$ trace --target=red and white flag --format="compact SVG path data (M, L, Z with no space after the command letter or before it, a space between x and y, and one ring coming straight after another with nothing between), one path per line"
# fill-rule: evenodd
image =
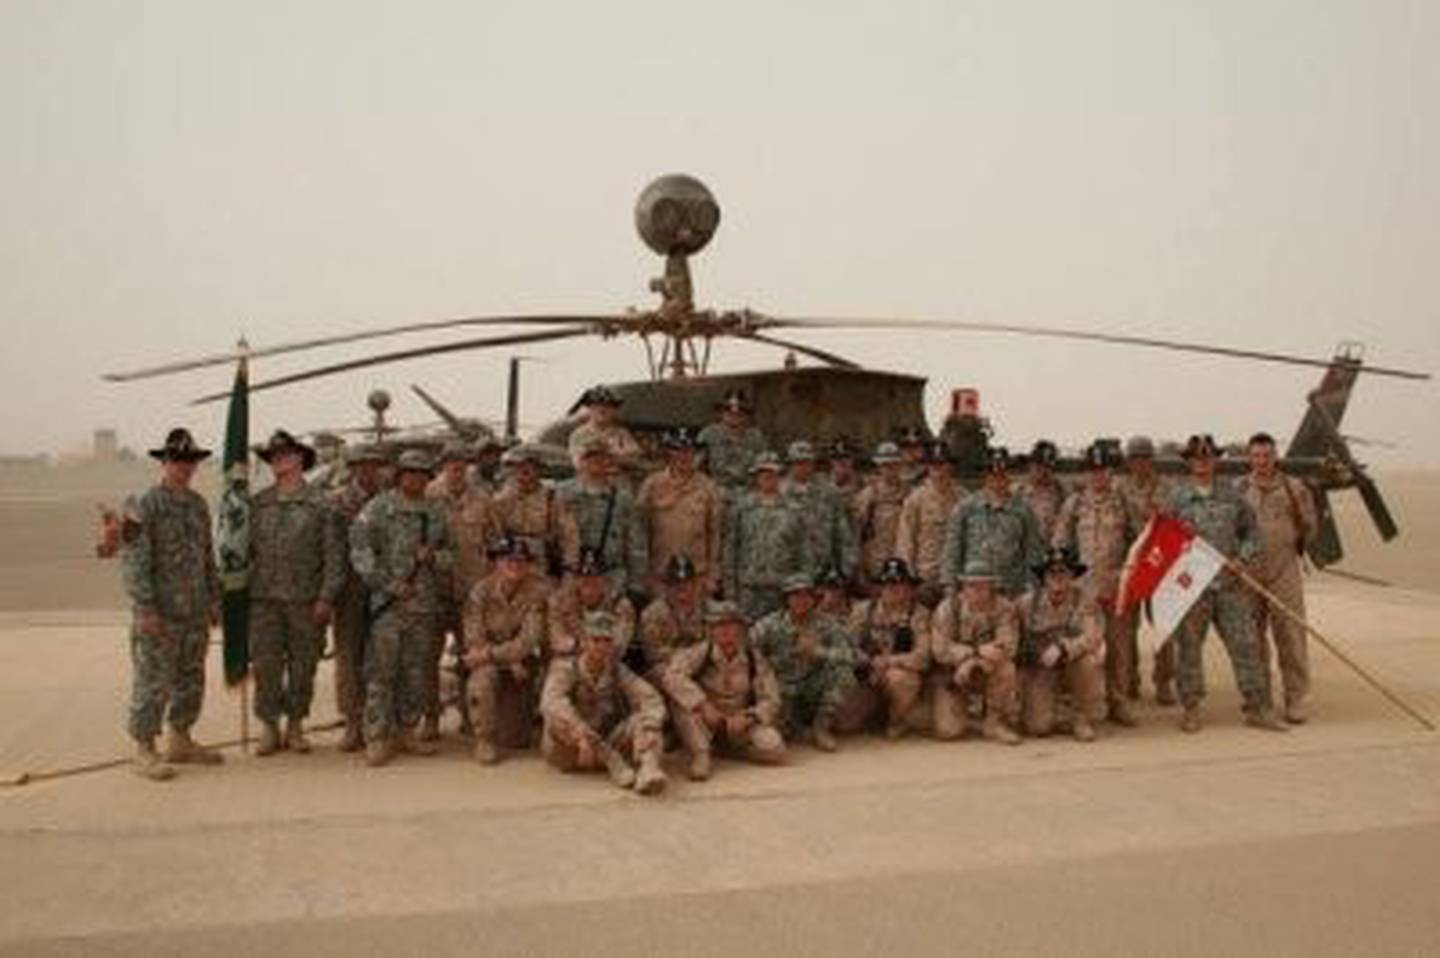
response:
M1121 614L1149 598L1156 634L1163 639L1171 635L1187 612L1225 565L1226 557L1181 520L1169 516L1157 515L1151 519L1128 553L1116 601L1116 611Z

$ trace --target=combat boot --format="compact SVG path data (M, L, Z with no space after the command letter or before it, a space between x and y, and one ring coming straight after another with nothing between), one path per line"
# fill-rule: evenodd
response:
M361 750L365 744L360 724L356 721L347 720L342 739L338 748L343 752L355 752Z
M137 742L136 753L133 767L136 774L141 777L153 781L167 781L173 779L176 775L176 769L162 761L160 757L156 752L152 741L146 740Z
M985 739L1007 745L1018 745L1021 741L1021 737L1008 727L997 717L993 715L987 715L982 724L982 734Z
M223 763L223 757L219 752L202 748L190 736L188 730L177 729L172 727L169 731L164 756L165 761L171 763L183 763L213 765Z
M423 742L434 742L439 740L440 736L438 718L434 717L427 717L423 719L418 735L418 739Z
M688 770L688 777L693 781L706 781L711 777L713 770L712 754L707 750L697 752L692 755Z
M1200 731L1202 727L1202 722L1200 712L1197 706L1187 706L1184 710L1179 726L1181 731L1187 733L1196 733Z
M831 716L823 715L817 717L812 727L812 742L817 749L827 752L835 752L838 748L838 742L833 732Z
M904 719L892 719L887 724L885 731L885 738L890 741L897 741L904 738L910 729Z
M1127 701L1122 698L1117 698L1109 704L1108 720L1114 724L1124 727L1135 727L1136 721L1130 709Z
M1097 736L1088 718L1082 715L1077 715L1073 720L1072 734L1075 740L1082 742L1093 742Z
M410 728L402 728L397 735L397 750L402 753L420 756L432 756L438 754L438 747L434 742L421 740L417 738L414 730Z
M365 763L371 767L379 767L388 763L393 758L393 751L388 741L384 740L369 741L365 746Z
M483 765L494 765L498 763L501 757L499 751L494 743L488 736L477 736L473 748L472 753L474 760Z
M1155 690L1155 700L1157 705L1169 707L1177 704L1177 700L1172 682L1168 680L1156 683Z
M635 779L634 786L635 790L641 794L649 796L658 794L664 791L668 783L666 776L660 766L659 760L656 754L648 751L641 759L638 772Z
M1303 724L1308 721L1308 712L1303 702L1297 701L1287 702L1285 709L1284 716L1285 721L1291 724L1298 725Z
M1289 732L1289 726L1270 708L1250 711L1246 711L1244 721L1247 726L1270 732Z
M294 752L304 754L310 752L311 746L304 732L302 719L291 717L287 722L285 736L285 748Z
M264 757L273 755L281 749L281 736L277 725L272 722L263 722L261 732L256 749L256 756Z
M619 752L607 746L602 750L602 757L608 773L613 783L624 790L630 788L636 783L636 774L634 769Z

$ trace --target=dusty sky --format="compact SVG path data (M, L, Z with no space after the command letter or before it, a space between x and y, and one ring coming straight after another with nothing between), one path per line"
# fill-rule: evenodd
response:
M243 331L255 345L414 320L521 310L613 310L652 301L644 286L660 265L633 234L632 200L653 175L686 170L709 183L725 210L720 235L694 265L700 301L785 315L906 315L1060 325L1325 356L1340 340L1363 339L1374 362L1440 372L1440 179L1440 5L1430 2L1216 2L650 3L8 2L0 6L0 311L8 336L0 365L1 451L60 450L111 424L128 444L145 447L175 421L216 439L224 410L184 403L229 381L220 370L125 386L102 384L99 373L226 348ZM1045 433L1076 446L1097 433L1179 435L1201 428L1234 438L1263 427L1287 437L1319 372L1107 347L967 335L824 333L812 341L875 365L928 376L932 423L955 385L977 385L1003 439L1016 446ZM368 389L420 382L470 414L500 414L506 352L414 362L255 398L256 432L362 422ZM1401 444L1363 452L1378 464L1440 463L1440 387L1374 379L1360 385L1346 431ZM590 382L643 376L639 343L540 346L524 390L524 419L548 420ZM732 370L780 360L771 349L730 347L719 365ZM334 351L260 366L256 378L354 354ZM396 404L400 419L430 418L407 393Z

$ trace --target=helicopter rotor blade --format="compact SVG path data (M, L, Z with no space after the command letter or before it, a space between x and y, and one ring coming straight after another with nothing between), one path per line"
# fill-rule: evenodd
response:
M127 382L233 363L243 356L253 359L418 332L426 332L476 326L507 325L569 325L589 323L599 325L621 321L623 316L597 315L531 315L470 317L405 324L360 332L300 340L261 348L238 349L188 360L181 360L136 370L103 374L102 379L112 382Z
M751 320L755 328L866 329L913 329L950 330L1087 341L1207 354L1330 369L1337 362L1333 359L1317 359L1287 354L1144 337L1051 327L1036 327L1013 324L970 321L928 321L898 318L892 319L789 318L754 315ZM1431 380L1431 374L1393 368L1362 365L1359 370L1368 374L1423 381Z
M861 369L860 364L833 353L811 346L758 333L739 334L737 338L748 339L791 350L820 360L834 367L853 369Z
M439 354L523 343L549 341L588 335L592 332L590 328L581 326L541 332L512 334L453 342L370 356L317 368L250 385L250 394L300 382L369 367ZM230 396L230 391L205 395L192 401L191 405L201 405L226 399Z

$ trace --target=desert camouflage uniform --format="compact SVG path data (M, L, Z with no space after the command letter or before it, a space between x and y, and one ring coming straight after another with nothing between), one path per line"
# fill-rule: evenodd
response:
M347 547L343 552L345 573L344 582L335 602L333 623L335 687L337 710L346 723L358 728L364 712L365 698L364 662L368 638L368 592L363 581L355 571L350 559L350 552ZM373 495L352 478L329 492L332 519L342 543L349 544L351 525Z
M1143 531L1149 520L1167 503L1174 488L1174 481L1163 476L1154 475L1146 482L1139 481L1136 476L1127 473L1116 477L1115 485L1126 504L1131 523L1138 533ZM1172 684L1175 670L1174 643L1169 639L1164 639L1156 649L1151 678L1157 691ZM1138 667L1139 663L1138 632L1141 608L1137 605L1121 616L1127 644L1137 668L1136 682L1130 688L1131 697L1138 697Z
M860 677L844 710L839 725L845 731L858 730L876 719L884 719L892 730L925 723L914 714L922 696L925 676L929 668L931 617L929 610L918 602L892 607L877 598L858 603L852 610L844 630L853 644ZM902 628L909 628L911 635L910 650L897 651L897 635Z
M853 650L848 639L832 619L812 612L805 623L795 622L787 608L781 608L759 620L751 629L750 645L772 665L781 690L781 728L787 739L814 725L832 722L853 691L855 683ZM816 654L808 657L799 649L799 638L806 633L814 634L818 640Z
M704 613L704 600L698 597L688 610L679 608L666 596L661 596L650 603L641 615L639 626L639 635L646 665L646 676L658 689L663 682L663 674L673 656L679 651L703 641L705 636Z
M1037 520L1027 504L1016 495L997 505L983 489L961 501L947 522L941 564L941 577L947 585L952 584L968 562L978 559L988 563L998 577L998 590L1007 597L1017 597L1033 584L1031 568L1043 559L1046 544Z
M1069 692L1072 710L1090 721L1100 720L1105 710L1105 681L1102 664L1106 657L1105 617L1096 603L1078 587L1071 589L1064 600L1056 603L1043 587L1020 600L1019 611L1022 627L1017 668L1023 728L1031 736L1045 736L1053 731L1056 719L1056 702L1059 691ZM1057 667L1046 667L1039 662L1039 656L1050 644L1059 644L1064 652L1063 660Z
M309 716L314 690L314 678L324 643L324 626L313 618L317 600L335 606L345 581L347 544L324 492L303 482L296 490L283 492L273 485L257 493L251 501L250 568L250 647L255 685L254 713L263 722L275 724L282 715L294 721Z
M1202 644L1213 622L1228 653L1246 714L1257 714L1268 709L1269 703L1265 672L1258 656L1252 599L1244 586L1228 571L1221 571L1182 619L1175 632L1178 660L1177 687L1181 703L1188 709L1198 706L1205 693L1202 653ZM1217 477L1212 488L1204 491L1187 482L1172 492L1167 511L1191 525L1198 534L1228 558L1254 562L1260 555L1254 513L1233 487Z
M425 494L444 507L455 537L456 553L452 576L453 587L446 601L442 619L442 627L428 652L427 676L440 674L441 662L444 655L446 632L454 636L456 646L463 646L462 610L471 590L490 570L488 547L500 534L492 495L472 468L459 489L452 487L443 473L430 483ZM438 722L442 709L438 678L435 684L427 684L423 714L430 723Z
M724 535L723 522L724 505L720 492L710 478L698 472L685 479L667 469L648 476L641 486L637 497L639 514L648 556L648 568L644 570L653 580L660 579L674 556L685 555L690 559L700 577L719 576Z
M853 574L856 564L857 552L851 518L838 495L829 483L814 478L803 484L787 478L782 485L782 493L799 516L802 527L808 539L807 555L809 564L802 570L816 577L826 565L831 565L848 577Z
M1052 540L1060 512L1067 497L1066 488L1052 475L1046 482L1039 483L1033 478L1026 478L1016 485L1015 495L1027 504L1035 517L1041 533L1042 540L1048 543Z
M891 484L882 474L870 482L856 497L849 512L859 541L860 557L860 573L866 581L871 580L878 574L884 561L895 556L900 519L904 503L912 490L899 477Z
M561 527L566 536L563 546L567 566L576 565L581 547L592 547L600 553L616 587L623 590L639 590L649 566L647 545L634 495L623 484L613 481L595 484L577 477L562 484L557 490L560 500L574 522ZM610 516L607 530L606 513Z
M717 743L751 761L772 765L784 759L785 751L784 740L777 727L782 711L780 686L771 664L757 651L742 644L733 657L726 657L714 641L704 640L673 652L663 676L663 688L670 700L672 720L677 734L691 755L713 752ZM726 718L747 713L754 721L745 732L743 741L730 741L723 726L714 731L695 713L706 700Z
M636 626L636 617L634 606L625 594L611 585L607 595L594 607L584 607L575 580L572 576L550 591L547 601L546 629L547 639L544 651L549 657L572 656L577 652L583 632L583 621L585 614L593 612L607 612L613 616L617 632L614 640L617 651L625 648L633 638Z
M959 591L942 601L932 617L930 653L935 666L931 674L933 696L933 725L936 737L947 740L959 737L967 726L967 689L956 686L954 674L959 666L975 658L982 665L987 718L1014 723L1018 705L1016 694L1017 677L1013 659L1019 643L1019 619L1015 604L997 593L989 608L983 611L971 608ZM980 652L982 647L994 647L989 657Z
M1301 557L1306 543L1314 536L1318 523L1313 497L1303 482L1278 474L1270 483L1263 483L1250 474L1237 482L1237 490L1250 506L1256 517L1261 551L1254 573L1257 579L1289 608L1303 617L1305 613ZM1270 672L1270 631L1274 632L1274 644L1286 707L1301 706L1310 691L1307 638L1304 628L1282 613L1274 612L1267 601L1257 598L1254 602L1256 623L1255 628L1259 656L1266 678L1267 689L1273 688Z
M799 514L784 495L766 496L755 490L743 495L730 511L727 522L727 535L725 551L725 593L740 604L748 620L753 622L782 606L780 587L785 578L812 568L808 540Z
M574 527L574 518L554 487L541 483L528 492L521 489L518 482L511 481L492 499L492 512L497 535L509 535L524 540L536 557L543 557L542 566L548 574L558 577L558 569L544 568L549 565L573 564L578 556L565 554L566 545L577 549L578 535Z
M160 733L164 720L176 731L187 732L198 718L203 701L209 621L221 602L221 590L212 542L210 512L203 498L192 490L172 490L158 484L126 506L127 529L122 538L122 575L133 608L130 640L133 674L128 731L137 742L149 743ZM142 618L152 613L160 619L160 635L146 636L138 631Z
M371 629L366 657L365 737L368 743L386 742L396 733L407 733L419 718L431 683L438 685L438 675L428 676L429 652L441 627L440 617L452 589L453 535L443 509L435 502L422 498L410 499L395 489L378 494L366 505L350 529L350 561L370 591ZM422 545L431 551L432 561L426 565L417 564L417 554Z
M592 673L581 656L555 659L547 672L541 696L540 710L543 718L541 752L552 766L567 772L580 770L577 744L587 731L594 732L609 746L635 763L647 759L658 764L663 743L662 732L665 716L664 700L654 688L618 661L609 663L599 674Z
M924 588L936 602L940 590L949 584L942 572L942 562L947 524L963 493L957 483L945 488L928 478L908 495L903 503L897 527L895 552L922 580Z
M615 464L623 473L630 474L639 468L643 451L632 433L618 421L603 428L587 420L572 431L568 441L568 447L574 468L579 472L585 446L596 440L604 440Z
M1078 586L1103 619L1105 678L1106 695L1111 704L1125 700L1138 677L1128 618L1115 612L1115 600L1128 548L1139 530L1133 523L1124 500L1115 488L1101 494L1087 485L1067 500L1056 522L1051 545L1069 549L1089 568Z
M529 746L534 707L534 689L545 633L546 606L551 587L547 579L537 572L522 579L507 591L507 583L496 570L476 585L467 601L463 621L467 650L488 644L491 662L471 668L467 684L469 711L478 741L521 747Z
M699 434L698 442L704 449L705 466L708 473L730 500L735 499L745 491L749 481L749 469L756 459L767 447L765 435L758 429L750 425L738 433L720 421L706 426Z

